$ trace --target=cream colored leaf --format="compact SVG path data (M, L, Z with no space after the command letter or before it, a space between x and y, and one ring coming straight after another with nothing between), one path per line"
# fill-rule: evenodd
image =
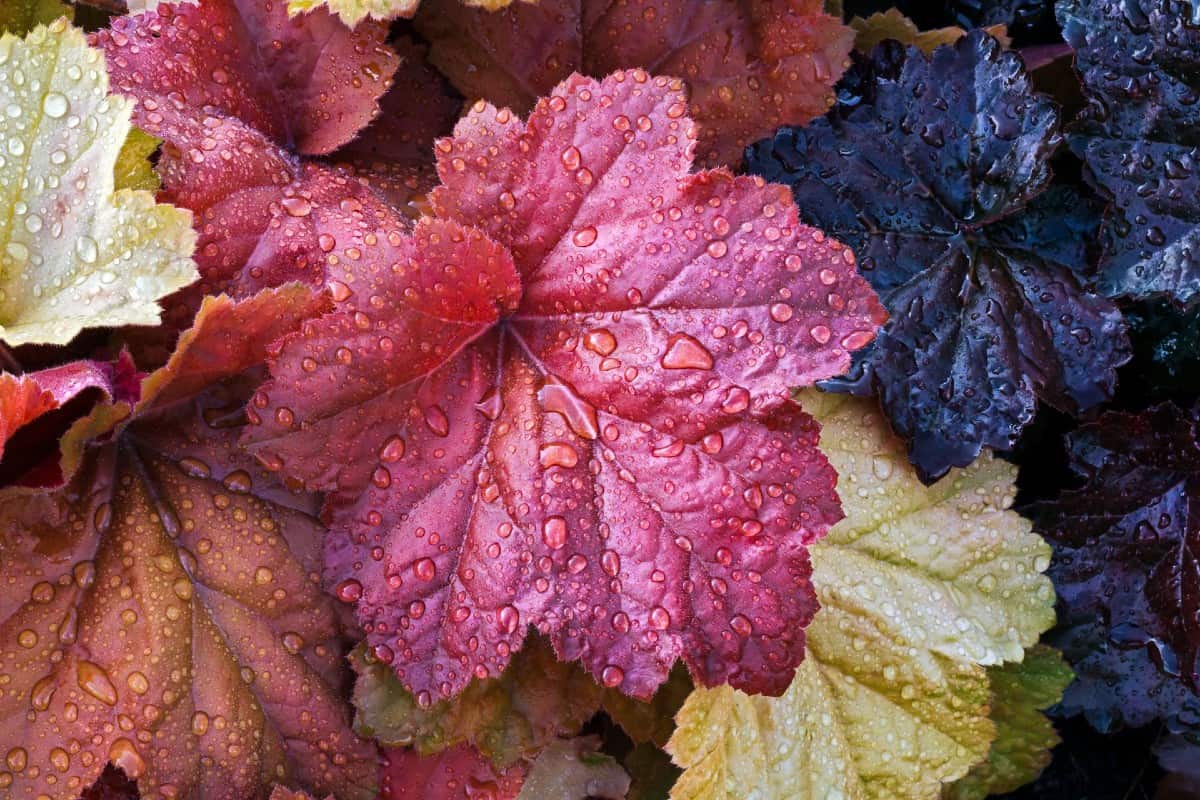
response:
M389 20L399 18L408 18L414 16L420 4L420 0L289 0L288 10L291 15L308 12L321 7L326 7L332 12L338 15L347 26L354 27L364 19ZM509 6L514 0L460 0L465 5L493 11Z
M108 79L102 52L87 46L83 33L60 19L21 38L6 33L0 40L0 186L0 338L12 346L34 342L64 344L86 327L158 323L160 299L198 277L191 256L196 241L189 212L158 203L147 191L116 190L114 173L119 155L131 129L131 100L108 95Z
M1053 621L1053 590L1041 571L1048 566L1049 548L1010 507L1014 493L1015 468L987 455L931 487L924 487L908 464L902 443L895 439L874 405L863 400L808 392L801 402L824 426L820 445L837 470L846 518L812 549L815 585L823 607L807 631L808 652L789 690L780 698L749 696L727 687L694 691L677 717L679 726L667 749L685 771L670 795L675 800L935 800L946 782L954 781L987 756L996 728L989 716L990 690L986 665L1017 658Z

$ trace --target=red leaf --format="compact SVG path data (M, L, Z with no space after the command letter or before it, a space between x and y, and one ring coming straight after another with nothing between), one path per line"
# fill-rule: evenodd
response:
M377 750L352 732L345 697L347 676L338 608L317 586L324 528L313 515L317 504L264 473L237 446L253 381L214 383L262 360L265 336L294 328L297 317L319 312L324 297L293 284L235 304L226 297L208 299L170 364L147 378L132 417L100 407L74 427L70 435L89 444L80 466L61 491L0 498L0 673L7 677L0 699L0 741L7 742L4 796L72 800L111 764L150 791L204 800L262 796L283 776L319 794L354 800L374 798ZM108 435L88 440L81 428Z
M0 486L15 482L29 488L47 488L61 485L63 478L60 462L62 454L58 442L63 433L100 398L112 403L134 404L140 396L140 378L129 355L123 353L115 362L79 361L18 376L0 372ZM8 460L4 459L7 442L14 442Z
M156 11L113 19L111 28L94 34L93 41L105 51L115 90L136 98L135 124L165 140L158 168L164 183L163 199L194 212L199 235L196 256L202 279L168 300L164 321L169 331L186 329L204 296L225 293L240 299L288 281L324 283L323 255L314 236L305 237L306 194L348 196L368 191L339 170L304 162L297 156L327 154L347 144L377 115L379 102L400 62L397 54L384 44L386 25L368 21L351 31L323 9L289 19L282 0L206 0L201 4L160 4Z
M387 26L368 21L350 30L323 9L289 19L283 2L256 0L206 0L202 3L158 4L157 10L113 19L111 28L94 34L94 42L104 49L115 90L138 99L136 125L171 142L193 141L189 158L218 158L220 152L206 149L192 127L220 118L235 118L281 144L305 154L327 154L350 141L377 114L377 102L386 90L399 59L384 43Z
M575 70L598 77L620 68L641 67L687 80L691 98L691 112L701 127L699 159L705 165L739 165L744 147L783 125L802 125L825 113L833 102L832 88L847 65L855 33L823 10L823 0L543 0L537 3L515 3L495 13L467 7L457 0L425 0L415 23L432 44L431 60L470 98L479 98L523 112Z
M396 749L385 751L386 762L381 775L380 800L516 800L524 781L526 767L522 761L504 770L498 770L490 761L469 745L462 745L429 757L422 757L412 750Z
M444 80L426 61L427 48L405 36L390 44L400 55L400 66L395 75L393 88L382 98L380 115L357 139L333 155L333 159L380 191L396 206L403 206L438 183L432 155L434 139L450 133L462 107L462 101L449 90Z
M336 308L285 340L272 364L273 380L254 398L248 444L268 468L282 468L316 488L339 489L328 505L327 577L342 599L355 602L369 640L422 702L457 693L472 678L500 673L533 624L550 637L560 658L580 660L600 682L648 698L680 657L700 682L779 693L803 654L803 627L816 609L805 546L840 517L833 471L817 449L817 425L787 401L789 387L843 372L854 349L868 343L884 314L844 246L801 224L786 189L721 171L689 174L694 137L679 83L634 71L598 82L574 76L534 110L529 122L481 104L438 149L442 185L431 197L440 219L425 219L406 237L399 215L377 205L343 203L312 212L330 241Z

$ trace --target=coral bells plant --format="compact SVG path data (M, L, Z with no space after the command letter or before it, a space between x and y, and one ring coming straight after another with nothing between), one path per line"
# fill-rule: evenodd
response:
M0 7L0 800L965 800L1096 796L1100 789L1168 799L1200 794L1196 488L1198 475L1194 226L1195 13L1176 0L907 3L885 11L863 0L9 0Z
M596 81L573 76L537 104L527 121L484 103L477 104L435 148L442 184L429 195L433 213L405 236L396 212L353 204L323 227L336 308L283 341L269 363L272 377L251 402L247 446L264 464L332 493L328 505L327 575L337 596L354 604L374 651L425 704L502 671L532 625L550 637L560 658L582 661L600 683L648 698L680 657L698 682L779 693L803 652L803 629L816 609L805 546L840 518L834 473L816 447L816 425L787 399L788 385L839 374L885 316L845 246L802 224L786 189L720 170L689 174L696 135L679 82L634 70Z

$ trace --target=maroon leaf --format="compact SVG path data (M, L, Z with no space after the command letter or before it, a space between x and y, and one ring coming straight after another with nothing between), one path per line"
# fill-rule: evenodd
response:
M825 12L822 0L547 0L536 3L515 3L495 13L469 7L456 0L426 0L415 23L432 44L431 59L464 94L524 113L563 79L576 71L599 77L618 69L638 67L687 81L692 114L701 128L698 160L705 165L740 164L743 147L782 126L804 124L825 113L833 101L832 88L846 66L855 32Z

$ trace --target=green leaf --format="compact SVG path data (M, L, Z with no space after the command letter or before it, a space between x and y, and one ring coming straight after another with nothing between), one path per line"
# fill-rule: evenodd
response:
M361 735L375 737L386 746L412 746L423 755L430 755L462 743L471 743L499 767L507 767L522 758L531 758L554 739L573 734L599 708L603 690L576 664L557 661L550 646L540 639L532 639L514 655L511 664L499 678L472 681L460 696L422 708L411 693L403 688L391 667L369 656L364 646L356 649L351 659L358 676L353 699L358 711L354 727Z
M943 794L944 800L982 800L990 795L1011 792L1035 779L1050 761L1050 751L1060 740L1052 724L1041 712L1059 701L1074 675L1060 653L1049 646L1037 645L1027 651L1024 661L990 668L989 673L993 698L991 716L996 725L997 735L986 760L975 766L967 776L946 788Z
M587 800L592 797L607 800L624 800L630 784L629 776L612 757L597 751L598 741L592 737L556 741L548 746L531 765L517 800Z
M51 23L60 17L73 18L73 8L58 0L5 0L0 7L0 32L7 32L21 36L39 25Z
M117 189L143 190L156 193L161 185L150 159L161 143L160 140L136 128L132 128L118 156L114 170L115 185Z
M756 800L840 797L846 800L934 800L944 783L958 779L987 756L997 725L989 718L990 690L986 666L1018 658L1053 621L1053 589L1041 572L1049 565L1049 548L1010 507L1015 493L1015 468L988 455L926 488L906 461L904 449L872 402L811 392L802 395L803 406L823 424L821 447L837 470L846 518L811 548L814 580L822 607L807 633L807 655L783 697L750 696L727 687L694 691L677 717L679 728L666 748L684 772L671 794L672 800L721 800L746 797L747 787L757 787Z
M0 40L0 106L8 110L0 120L0 291L0 338L14 346L33 342L64 344L86 327L158 323L159 299L197 279L191 256L196 240L189 212L156 203L149 192L115 188L117 159L130 131L131 99L107 95L108 79L102 53L87 46L83 33L60 19L21 38L5 33Z

